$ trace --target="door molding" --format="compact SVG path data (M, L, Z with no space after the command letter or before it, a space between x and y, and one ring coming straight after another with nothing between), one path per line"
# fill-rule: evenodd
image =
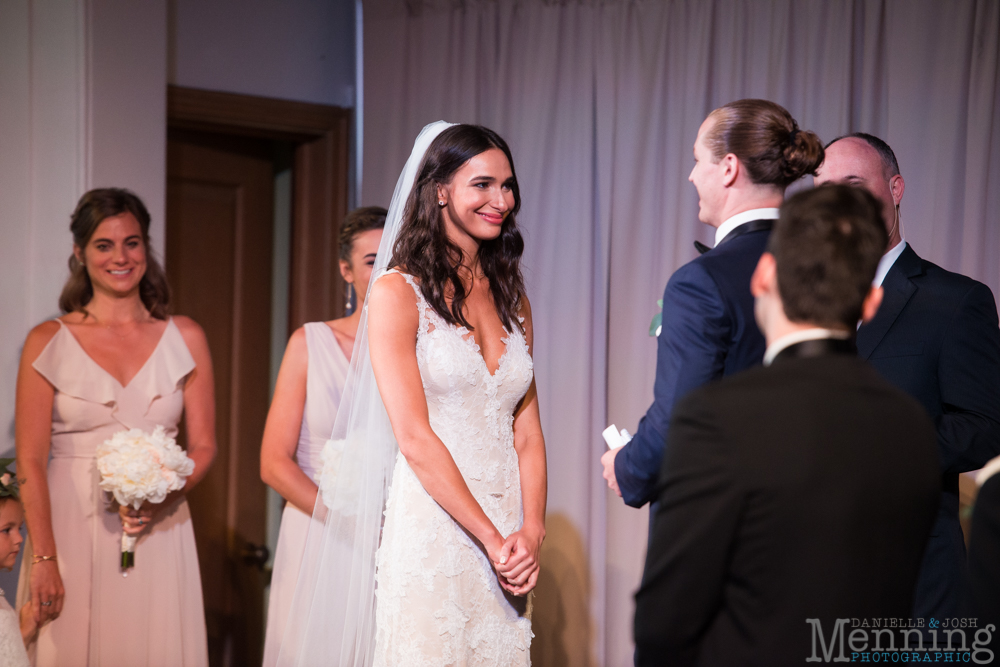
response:
M344 316L345 286L339 270L339 227L347 212L348 196L349 134L352 118L351 109L303 102L181 87L170 85L167 92L167 123L169 128L188 129L290 141L295 144L292 176L293 186L289 308L289 333L308 321L323 321Z

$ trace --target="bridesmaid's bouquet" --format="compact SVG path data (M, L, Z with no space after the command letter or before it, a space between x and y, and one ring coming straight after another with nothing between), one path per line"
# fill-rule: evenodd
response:
M183 488L187 477L194 471L194 461L166 434L164 426L156 426L151 434L136 428L119 431L97 448L97 466L101 475L100 488L111 493L120 506L130 505L137 511L144 502L162 503L170 492ZM137 537L122 533L121 567L126 570L134 565L134 551Z
M353 431L347 439L328 439L321 451L321 466L314 479L318 485L321 497L326 507L344 514L353 514L354 505L362 486L363 473L361 456L349 448L365 447L365 437L362 431Z

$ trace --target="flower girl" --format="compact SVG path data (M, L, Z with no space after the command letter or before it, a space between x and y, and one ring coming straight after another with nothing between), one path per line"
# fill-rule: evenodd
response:
M0 589L0 664L12 667L28 667L29 661L25 646L36 639L38 630L34 617L30 601L22 607L19 620L17 614L4 597L4 592ZM23 540L21 533L23 521L23 513L14 477L6 468L13 459L0 459L0 567L8 571L13 568Z

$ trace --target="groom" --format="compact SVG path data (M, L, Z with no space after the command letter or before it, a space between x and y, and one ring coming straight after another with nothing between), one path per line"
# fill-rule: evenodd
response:
M670 278L663 297L663 328L659 335L653 403L639 424L634 439L623 447L605 452L601 460L608 485L631 507L640 507L653 499L671 412L676 401L688 392L705 383L759 364L764 352L764 340L753 319L753 302L749 289L750 276L765 247L785 189L784 174L789 167L782 155L790 140L786 127L794 127L794 120L780 105L764 100L738 100L713 111L701 125L694 146L695 165L689 177L699 196L699 221L716 228L714 249L698 248L705 254L678 269ZM822 148L816 139L815 166L822 161Z

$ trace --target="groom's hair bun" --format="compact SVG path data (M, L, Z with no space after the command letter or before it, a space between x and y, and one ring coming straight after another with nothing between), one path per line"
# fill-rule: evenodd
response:
M746 169L753 183L773 185L783 189L806 174L814 174L824 160L824 149L819 137L813 132L799 129L798 124L785 108L771 101L759 99L744 99L729 103L713 111L709 117L716 121L706 136L705 142L716 161L730 153L734 154Z

